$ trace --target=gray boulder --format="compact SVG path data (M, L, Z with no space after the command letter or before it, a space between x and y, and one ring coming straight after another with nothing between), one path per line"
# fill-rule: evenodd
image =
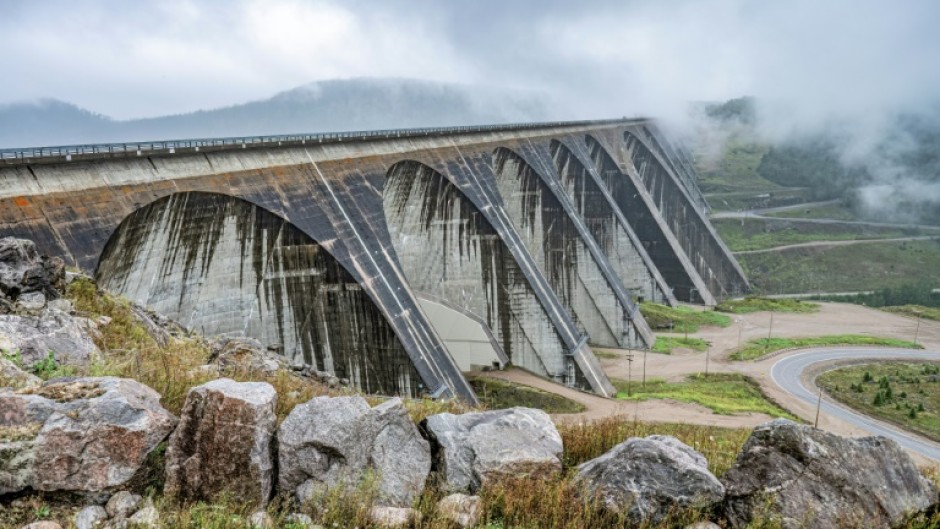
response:
M429 446L411 420L400 399L394 398L372 409L362 397L318 397L296 407L283 422L278 431L279 487L282 491L294 491L302 502L311 496L338 487L354 487L370 472L377 478L378 503L395 507L410 507L423 491L431 463Z
M370 518L373 524L377 527L385 529L394 529L412 526L412 522L420 521L421 517L417 511L411 508L379 506L373 506L370 511Z
M29 488L42 491L98 491L122 485L136 473L150 451L171 432L176 422L175 418L159 405L160 395L136 381L111 377L58 379L28 390L0 390L0 495Z
M56 310L46 309L36 316L0 315L0 350L19 352L24 366L31 367L37 363L44 360L52 353L57 363L72 365L87 365L93 359L100 355L100 351L92 339L92 334L96 329L94 324L86 318L76 317Z
M434 467L443 492L475 492L486 482L504 477L546 476L561 472L562 439L549 415L540 410L525 408L510 409L457 415L446 413L430 416L421 424L432 444L435 456Z
M211 354L210 363L217 365L222 372L243 372L270 376L274 375L280 370L291 371L291 365L287 358L266 351L258 340L251 338L240 337L238 338L217 338L210 343Z
M576 481L587 501L597 500L603 503L607 509L617 513L624 513L635 522L660 522L669 515L688 508L708 509L720 502L724 494L724 488L720 481L708 470L706 458L674 437L654 435L646 438L630 438L599 457L578 466Z
M931 482L921 474L911 457L893 441L882 437L845 438L786 420L776 420L756 427L735 462L722 478L727 490L725 513L734 528L742 528L758 517L777 519L785 527L825 528L863 524L871 528L885 528L897 526L910 515L928 509L937 502L937 492Z
M437 508L440 515L454 524L462 528L474 527L479 524L482 514L482 499L478 496L471 496L459 493L455 493L442 498L438 503Z
M33 313L41 311L46 305L46 296L41 292L31 292L27 293L22 293L18 296L14 307L19 310Z
M236 501L264 505L271 495L274 474L273 437L276 425L275 407L277 395L272 385L262 382L238 382L228 379L217 379L189 390L182 412L179 426L171 436L166 455L166 475L165 494L186 501L206 500L211 501L225 494Z
M35 245L32 241L10 237L0 238L0 296L15 301L22 294L38 292L44 294L45 298L52 299L57 299L65 286L65 271L64 262L58 258L50 258L40 255Z
M77 513L74 518L75 529L93 529L102 525L108 519L108 515L104 508L95 505L86 507Z
M118 520L127 518L140 507L142 500L142 496L126 491L119 491L112 496L107 502L105 508L108 516Z
M42 380L34 375L23 370L12 361L5 357L6 352L0 352L0 387L10 387L15 389L36 387L42 384Z

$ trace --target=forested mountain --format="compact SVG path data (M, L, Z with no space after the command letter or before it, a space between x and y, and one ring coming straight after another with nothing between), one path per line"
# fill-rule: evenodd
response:
M298 133L462 125L545 120L547 105L539 95L527 92L403 79L352 79L319 82L282 92L268 99L221 108L177 115L121 121L111 119L60 101L49 100L0 106L0 148L87 143L143 141L149 140Z

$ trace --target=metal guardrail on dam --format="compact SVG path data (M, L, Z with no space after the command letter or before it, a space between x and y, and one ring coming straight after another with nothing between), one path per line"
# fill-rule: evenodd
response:
M118 156L125 157L155 154L174 154L178 151L191 152L304 145L308 143L328 143L453 135L492 132L530 130L548 128L570 127L642 122L648 118L621 118L617 119L568 121L444 127L297 134L153 141L0 149L0 161L6 164L19 164L52 159L70 161L75 156Z

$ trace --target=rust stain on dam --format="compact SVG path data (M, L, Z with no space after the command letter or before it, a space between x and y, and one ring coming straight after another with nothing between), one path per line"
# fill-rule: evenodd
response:
M460 368L465 359L451 355L455 338L433 324L421 304L430 299L489 336L495 357L561 383L609 396L613 391L590 346L646 348L655 339L638 310L636 300L713 302L748 290L743 274L710 225L690 165L647 119L424 131L394 131L381 136L270 139L257 145L193 146L155 152L94 153L0 160L0 235L32 238L46 254L61 256L96 277L101 285L208 335L250 336L291 358L348 379L368 393L476 399Z

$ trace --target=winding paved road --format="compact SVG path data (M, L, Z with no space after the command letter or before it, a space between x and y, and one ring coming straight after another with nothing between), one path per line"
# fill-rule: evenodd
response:
M785 357L773 364L771 371L771 379L785 391L815 407L818 399L817 389L807 389L803 382L803 375L806 370L818 364L836 361L872 360L929 360L940 361L940 352L932 351L887 349L841 348L837 349L815 349ZM824 396L821 406L822 411L869 432L874 435L880 435L893 439L903 447L931 459L940 461L940 444L933 442L889 424L870 418Z

